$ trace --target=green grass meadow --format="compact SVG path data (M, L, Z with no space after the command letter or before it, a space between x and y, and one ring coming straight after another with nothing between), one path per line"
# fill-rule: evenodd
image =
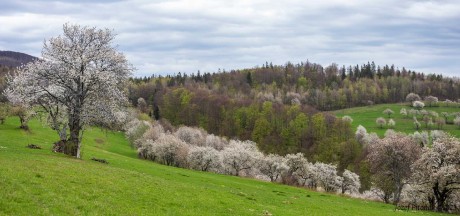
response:
M376 132L379 136L383 136L388 127L379 128L381 127L375 123L378 117L384 117L388 123L389 117L382 112L388 108L392 109L394 113L391 117L396 123L394 130L406 133L414 133L416 130L414 126L414 122L412 117L405 117L399 113L402 107L408 111L413 108L406 103L400 104L382 104L363 107L358 107L347 109L338 110L333 112L336 115L340 117L347 115L353 118L352 126L354 130L360 125L364 126L367 129L368 133L372 132ZM451 113L460 112L460 108L452 105L448 107L442 105L435 107L425 107L424 109L428 111L434 111L438 113L440 117L442 117L441 112L446 112ZM447 124L441 129L455 136L460 138L460 129L452 123L454 118L455 117L449 115ZM418 120L422 125L419 131L425 131L436 130L438 129L436 125L429 129L425 128L425 124L419 115Z
M165 166L138 159L135 150L131 148L121 132L105 132L98 129L87 130L84 135L82 160L51 152L52 143L58 139L58 135L35 120L30 121L30 132L26 132L18 128L20 122L15 118L9 118L0 128L0 215L373 215L438 215L432 212L395 211L392 205L315 192L304 189L243 178L194 171ZM110 164L104 164L90 160L93 157L104 159ZM44 149L31 149L24 147L28 144L40 145ZM356 123L361 120L353 116Z

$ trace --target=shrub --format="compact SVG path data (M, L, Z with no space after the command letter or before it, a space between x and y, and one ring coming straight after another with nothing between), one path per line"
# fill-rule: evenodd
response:
M357 130L355 134L356 139L360 144L364 144L363 140L366 135L367 135L367 131L366 128L361 125L360 124L357 128Z
M364 140L364 145L370 145L376 143L379 139L378 135L374 132L373 132L371 133L370 133L365 136L363 142Z
M400 111L400 113L403 117L407 117L408 115L407 110L404 108L403 107Z
M384 110L383 113L384 114L388 115L388 118L391 118L391 115L395 112L389 108L388 108Z
M191 145L200 146L204 146L206 143L206 136L207 136L206 132L201 129L184 126L178 129L174 134L176 137L185 142Z
M377 126L378 125L381 127L379 128L383 128L384 125L386 125L386 120L384 118L380 117L376 119Z
M443 128L443 127L446 123L444 118L436 118L435 122L436 121L437 128L438 130Z
M347 192L350 194L357 194L359 193L359 189L361 186L360 180L358 175L348 170L345 170L342 175L343 179L341 186L341 190L342 194L346 193Z
M344 116L342 117L342 121L347 122L351 124L353 121L353 119L349 116L345 115L347 116Z
M127 123L124 128L125 132L125 135L131 144L134 144L136 140L142 137L146 130L147 131L149 128L149 123L144 121L141 121L137 119L133 119L133 120Z
M429 107L432 107L432 105L437 103L438 102L438 98L433 96L428 96L426 97L425 97L424 101L428 103Z
M269 177L271 182L274 182L278 180L284 173L288 171L289 168L286 163L286 159L285 158L275 154L270 154L266 156L261 158L259 162L259 169L261 173Z
M185 167L187 166L187 162L186 158L188 153L188 145L181 140L170 134L161 134L158 139L151 143L151 147L149 150L150 158L154 158L158 162L170 166Z
M411 103L411 104L415 101L420 101L421 99L419 95L414 93L409 93L406 97L406 101Z
M422 127L421 126L420 122L416 121L418 120L414 118L414 126L416 130L418 130Z
M460 116L458 116L453 120L454 124L460 128Z
M414 101L412 104L412 105L415 109L420 110L424 108L425 104L423 102L419 101Z
M227 141L218 136L212 135L214 134L210 134L206 136L206 140L205 142L206 146L211 147L215 149L220 151L224 149L224 148L227 144Z
M258 158L259 158L263 155L258 151L255 143L251 141L247 141L231 140L229 144L222 152L222 161L223 167L227 173L233 175L238 176L243 174L250 175L253 168L254 169Z
M417 131L413 133L415 134L409 135L418 143L419 143L421 147L428 146L429 142L429 136L427 132L425 131L419 132Z
M396 123L395 122L393 119L389 119L388 123L388 127L390 128L394 128Z
M336 191L341 187L343 180L340 176L337 175L336 165L327 164L319 162L317 162L314 164L316 171L316 178L319 184L326 192L331 192Z
M408 113L411 117L415 118L419 113L419 111L414 109L410 109Z
M215 149L211 147L192 146L189 151L188 154L187 159L189 167L192 169L203 171L219 171L219 169L221 165L221 157L219 152Z

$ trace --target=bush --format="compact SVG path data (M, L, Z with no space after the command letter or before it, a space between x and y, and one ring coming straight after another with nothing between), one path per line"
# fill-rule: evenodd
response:
M206 147L192 146L189 150L187 157L188 164L191 169L193 169L203 171L215 171L217 172L221 166L221 157L219 152L215 149L211 147Z
M433 96L428 96L423 99L427 102L430 107L431 107L438 102L438 98Z
M453 120L454 124L460 128L460 116L458 116Z
M384 114L388 115L388 118L391 118L391 115L395 112L389 108L388 108L384 110L383 113Z
M191 145L200 146L205 146L206 142L206 136L207 136L206 132L201 129L184 126L178 129L174 134L174 136L175 136L184 142L185 142Z
M147 129L142 136L142 139L148 140L146 139L154 140L158 139L160 135L165 133L163 126L159 124L154 124Z
M281 176L287 172L289 168L286 163L286 159L278 155L272 154L267 155L267 156L260 158L259 165L259 169L261 173L269 177L269 178L271 182L275 182L280 179Z
M170 134L161 134L156 141L149 140L145 140L142 144L138 150L139 156L143 158L150 159L169 166L187 167L187 163L188 145L181 140Z
M420 101L421 99L419 95L414 93L409 93L406 97L406 101L411 103L411 104L415 101Z
M353 121L353 119L349 116L345 115L347 116L344 116L342 117L342 121L347 122L351 124Z
M319 162L317 162L314 164L316 171L316 178L321 187L327 192L331 192L336 191L341 187L343 180L342 178L337 175L336 167L335 165L327 164Z
M380 126L380 128L383 128L384 125L386 125L386 120L384 118L380 117L376 119L376 124Z
M419 101L414 101L412 104L412 106L418 110L420 110L424 108L425 104L423 102Z
M360 144L364 144L363 140L366 135L367 135L367 131L366 128L361 125L360 124L357 128L357 130L355 134L356 139Z
M136 140L140 139L149 128L149 126L150 126L148 122L137 120L139 119L133 119L133 120L127 123L124 128L125 132L125 135L131 144L134 145Z
M395 122L393 119L390 119L388 122L388 127L392 129L394 128L396 123Z
M224 147L228 144L226 140L223 139L218 136L212 135L214 134L210 134L206 136L206 140L205 142L206 146L211 147L215 149L220 151L224 149Z
M403 117L407 117L408 115L407 110L405 108L401 108L400 113Z
M229 174L238 176L243 174L247 175L251 174L252 169L256 168L255 166L258 158L259 158L263 155L258 151L255 143L251 141L247 141L231 140L229 146L225 148L222 152L222 161L225 171Z

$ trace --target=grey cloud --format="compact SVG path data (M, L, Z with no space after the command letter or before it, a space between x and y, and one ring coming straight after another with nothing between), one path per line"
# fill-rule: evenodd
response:
M272 1L257 0L215 1L198 0L152 1L135 0L127 1L113 1L90 0L76 3L72 1L27 1L9 1L4 7L7 13L0 15L1 34L0 49L26 51L32 54L39 54L43 39L60 34L63 23L69 22L114 29L118 35L115 42L119 44L119 48L138 69L136 76L182 72L193 73L197 70L215 72L218 68L233 69L250 67L270 61L277 64L308 60L324 64L335 62L340 65L359 64L373 60L380 64L392 64L426 72L440 72L452 75L460 65L458 61L460 53L456 48L460 45L460 28L456 25L460 20L460 4L453 0L437 1L424 1L410 0L404 1L390 0L362 1L354 0L348 1L332 0L311 2L302 0Z

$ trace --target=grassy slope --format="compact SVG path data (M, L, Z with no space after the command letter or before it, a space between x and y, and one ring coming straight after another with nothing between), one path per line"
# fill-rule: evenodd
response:
M31 134L17 129L18 119L9 118L4 125L0 125L0 215L157 215L261 215L266 211L274 215L419 215L436 215L429 212L419 212L393 211L394 206L314 192L303 189L242 178L193 171L164 166L136 158L135 150L131 149L121 133L104 133L97 129L90 130L85 133L83 161L51 152L51 142L57 138L55 134L35 121L31 122ZM92 157L103 158L109 161L108 165L88 160ZM44 149L38 150L24 148L29 143L40 145Z
M382 113L386 108L391 108L395 113L391 116L396 123L394 130L403 132L408 133L412 133L416 131L414 127L413 121L412 117L405 118L399 113L402 108L406 108L407 111L412 108L405 104L381 104L377 105L339 110L334 112L337 116L341 116L348 115L352 117L353 121L352 125L355 130L358 125L362 125L366 128L368 132L375 132L381 136L386 132L386 128L381 129L375 122L378 117L384 117L388 122L388 116ZM441 112L446 112L451 113L456 112L460 112L460 108L455 107L451 106L452 107L439 106L441 107L425 107L425 110L436 111L441 117ZM457 126L453 125L452 122L454 117L450 116L448 119L448 123L442 129L446 131L457 137L460 137L460 131ZM425 125L420 116L418 121L422 124L422 130L426 130ZM437 126L433 126L435 127L431 129L437 129Z

